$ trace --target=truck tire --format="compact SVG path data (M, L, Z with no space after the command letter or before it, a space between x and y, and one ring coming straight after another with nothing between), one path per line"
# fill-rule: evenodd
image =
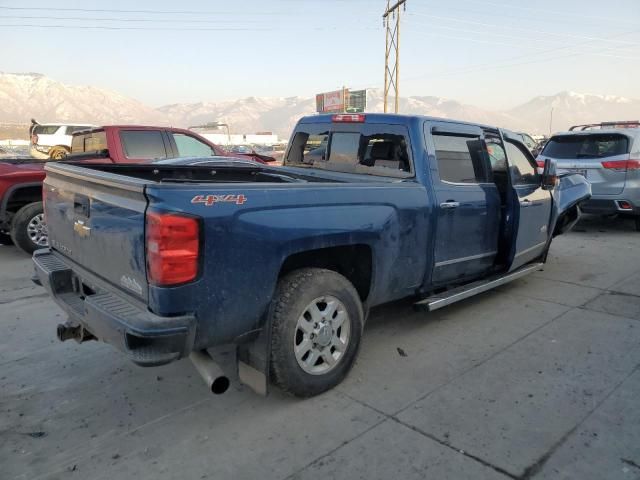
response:
M42 202L35 202L24 206L17 212L13 218L11 228L11 237L15 245L24 251L30 254L37 249L48 247L48 234L46 225L44 221L43 207Z
M60 160L66 157L69 153L68 149L64 147L60 146L56 146L51 149L49 153L49 158L53 160Z
M342 381L351 369L359 349L364 320L363 306L355 288L345 277L333 271L319 268L304 268L290 273L279 281L269 312L271 324L271 376L274 383L286 392L299 397L310 397L331 389Z

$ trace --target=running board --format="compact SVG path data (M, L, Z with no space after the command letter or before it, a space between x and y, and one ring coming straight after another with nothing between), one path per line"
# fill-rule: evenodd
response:
M542 269L544 265L543 262L527 265L507 274L498 276L494 276L452 289L427 298L415 303L413 308L420 310L433 311L462 300L505 284L529 274Z

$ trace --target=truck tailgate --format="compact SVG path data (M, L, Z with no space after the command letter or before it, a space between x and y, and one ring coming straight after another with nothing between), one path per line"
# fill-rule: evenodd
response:
M121 290L146 302L148 294L145 260L145 211L147 203L144 194L144 181L117 175L110 175L108 179L99 171L92 172L86 169L80 174L74 172L74 166L57 165L52 169L47 168L48 173L42 189L51 247L75 263Z

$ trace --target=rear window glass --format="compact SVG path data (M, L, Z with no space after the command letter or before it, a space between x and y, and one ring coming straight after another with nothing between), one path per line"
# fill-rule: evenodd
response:
M108 149L107 144L106 135L104 131L91 132L91 133L75 135L72 140L72 154L91 152L96 152Z
M68 135L72 135L73 133L81 131L90 129L92 127L86 126L67 126L66 129L66 134Z
M489 170L484 152L484 146L479 137L475 137L451 135L435 134L433 136L436 153L436 157L440 179L447 182L456 183L479 183L488 182L490 178Z
M126 157L137 159L162 159L167 158L167 156L161 131L130 130L121 132L121 138Z
M412 173L409 151L408 135L405 128L398 125L363 125L356 131L331 131L332 128L338 130L340 125L311 124L298 127L284 161L285 165L318 168L349 173L359 173L375 175L409 177Z
M61 126L59 126L58 126L36 125L33 130L33 133L39 135L50 135L55 134L60 127Z
M594 134L590 135L568 135L552 137L547 144L541 154L555 158L562 159L599 158L620 155L629 153L629 139L625 135L615 134Z

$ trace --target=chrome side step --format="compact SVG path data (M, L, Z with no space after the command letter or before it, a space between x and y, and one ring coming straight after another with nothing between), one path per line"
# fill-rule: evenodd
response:
M477 281L427 298L415 303L413 307L419 310L433 311L462 300L505 284L529 274L542 269L544 265L543 263L537 263L526 265L512 272L499 276L494 276L487 279Z

